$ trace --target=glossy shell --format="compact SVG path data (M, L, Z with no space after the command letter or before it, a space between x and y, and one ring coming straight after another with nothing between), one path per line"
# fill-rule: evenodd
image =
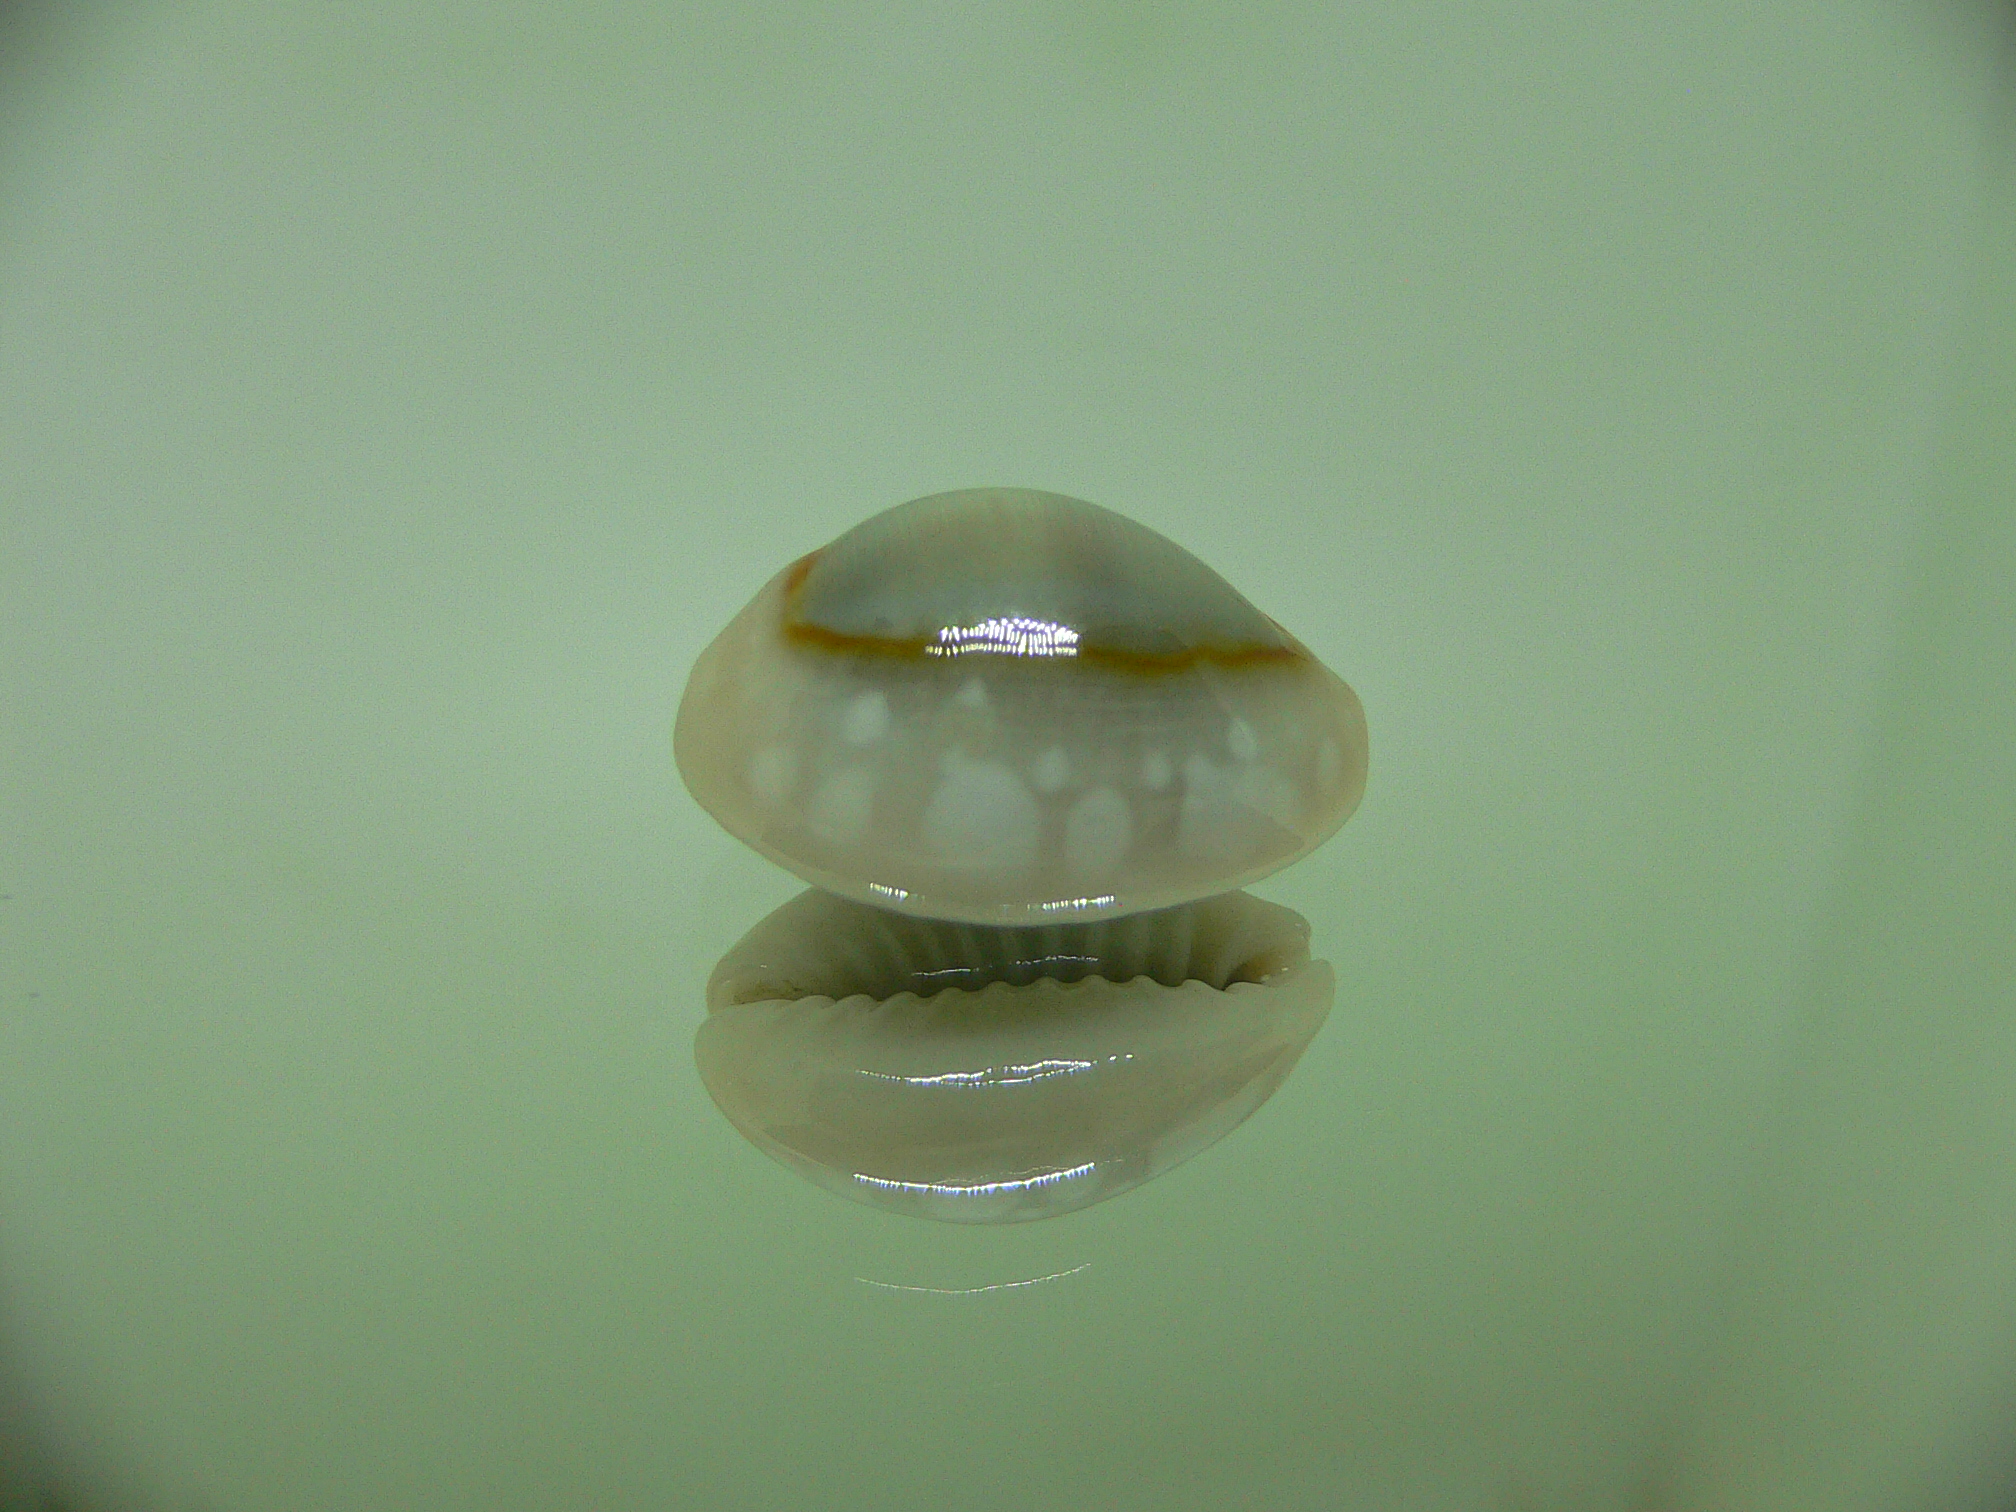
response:
M695 798L732 833L819 888L921 916L1000 924L1150 910L1231 890L1286 865L1335 832L1363 794L1367 748L1363 711L1351 689L1196 558L1145 527L1081 500L1020 490L978 490L927 497L882 513L781 571L700 656L680 707L674 743L679 768Z
M810 890L759 924L717 967L694 1051L703 1082L723 1114L757 1147L813 1182L857 1201L929 1219L966 1223L1017 1222L1056 1216L1117 1195L1189 1159L1237 1126L1276 1091L1326 1018L1334 985L1329 965L1307 958L1307 923L1290 911L1241 894L1115 920L993 931L896 915Z

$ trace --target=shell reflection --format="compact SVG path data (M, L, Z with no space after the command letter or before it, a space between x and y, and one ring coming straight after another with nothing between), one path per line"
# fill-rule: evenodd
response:
M912 918L850 902L810 889L760 923L717 966L694 1052L704 1084L723 1113L752 1143L816 1183L868 1204L950 1222L1014 1222L1054 1216L1109 1198L1179 1164L1234 1129L1278 1088L1325 1019L1334 989L1330 965L1307 957L1308 925L1295 913L1240 893L1113 920L999 929Z

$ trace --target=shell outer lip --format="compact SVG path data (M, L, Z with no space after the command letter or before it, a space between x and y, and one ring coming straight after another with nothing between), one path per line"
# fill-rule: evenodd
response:
M863 903L815 887L806 889L752 927L715 965L705 995L710 1013L758 1001L932 999L946 992L978 996L997 987L1041 983L1061 989L1093 981L1120 985L1145 977L1169 989L1191 981L1221 993L1231 986L1263 984L1310 959L1310 926L1300 913L1237 890L1159 910L1109 918L995 926L916 916ZM917 991L933 974L962 975L964 982ZM1073 963L1063 974L1022 969L1032 961ZM1139 967L1113 976L1104 966L1119 959ZM878 980L859 968L863 960L883 967Z

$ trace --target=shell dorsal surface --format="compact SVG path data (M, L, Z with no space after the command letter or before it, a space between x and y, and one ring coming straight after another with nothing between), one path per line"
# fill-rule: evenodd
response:
M918 915L996 924L1135 912L1229 891L1291 862L1334 832L1362 796L1367 756L1364 715L1352 690L1201 561L1146 527L1083 501L1035 491L988 489L930 496L882 513L780 571L699 658L674 731L677 763L695 798L732 833L819 888Z
M832 647L940 655L1003 654L1074 656L1093 661L1172 663L1198 655L1227 660L1293 656L1300 648L1205 563L1166 538L1113 511L1065 496L1024 490L984 489L931 496L882 512L803 560L803 580L790 586L787 627L794 635ZM1020 629L1022 645L1011 649L1012 630Z

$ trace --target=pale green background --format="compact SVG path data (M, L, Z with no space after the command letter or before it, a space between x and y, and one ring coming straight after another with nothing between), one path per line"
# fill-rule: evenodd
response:
M275 6L218 0L15 35L0 156L0 1294L27 1409L106 1504L220 1509L1029 1508L1552 1509L1632 1506L1705 1361L1731 1226L1844 848L1870 744L1956 363L1990 89L1989 13L1921 4L1012 4ZM797 885L716 830L677 785L668 729L692 657L776 566L892 502L979 483L1058 489L1125 511L1196 551L1354 683L1373 731L1369 796L1336 842L1258 890L1307 914L1341 984L1330 1023L1279 1096L1236 1135L1161 1181L1066 1220L989 1232L909 1223L817 1192L740 1142L703 1096L689 1054L712 960ZM863 1284L960 1289L1072 1270L1044 1286L957 1296Z

